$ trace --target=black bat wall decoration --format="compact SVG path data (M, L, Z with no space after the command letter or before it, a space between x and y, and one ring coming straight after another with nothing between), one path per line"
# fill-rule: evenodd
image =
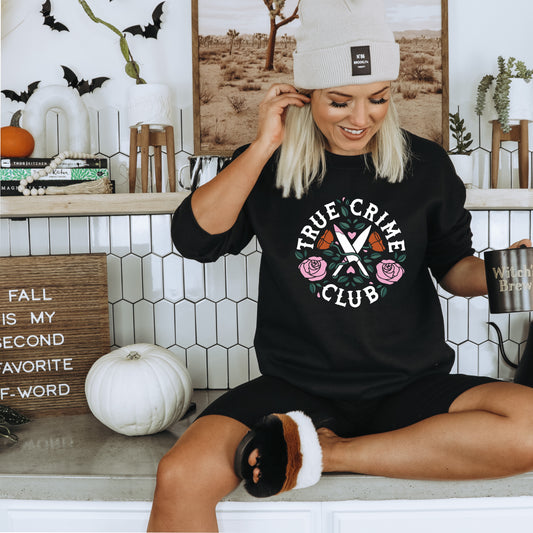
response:
M64 31L70 31L65 25L61 23L56 21L55 17L51 15L51 0L46 0L42 5L41 13L42 13L44 20L43 25L49 26L53 30L55 30L59 32Z
M164 1L157 5L152 14L152 21L154 22L149 24L143 28L141 25L137 25L131 26L123 30L123 32L127 32L133 35L141 35L146 38L152 38L157 39L158 32L161 28L161 20L163 12L163 4L165 3Z
M30 97L37 88L40 82L41 81L36 81L28 85L27 91L24 91L19 94L14 91L10 90L2 90L1 93L11 100L15 102L19 102L26 103Z
M78 80L78 78L75 74L71 69L67 67L62 65L62 68L64 72L64 78L67 82L69 87L76 89L81 96L84 94L93 92L96 89L102 87L103 83L111 78L105 77L101 77L95 78L90 81L82 79L83 80Z

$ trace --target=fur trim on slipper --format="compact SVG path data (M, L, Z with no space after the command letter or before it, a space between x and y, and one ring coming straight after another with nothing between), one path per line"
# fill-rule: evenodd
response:
M262 418L242 440L236 452L235 459L235 471L238 476L245 480L245 489L251 494L257 497L266 497L290 490L308 487L317 483L320 478L322 470L322 452L314 425L310 418L301 411L294 411L284 414L272 414ZM249 465L248 458L255 449L259 451L257 462L253 467ZM253 471L257 466L262 475L256 484L253 479Z

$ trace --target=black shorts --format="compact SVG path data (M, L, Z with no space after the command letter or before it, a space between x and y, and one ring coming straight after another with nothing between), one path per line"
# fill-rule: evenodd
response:
M273 413L284 413L295 410L301 410L311 417L316 427L327 427L342 437L353 437L390 431L404 427L435 415L447 413L454 400L465 391L478 385L498 381L494 378L457 374L437 374L418 379L400 391L381 398L351 402L327 399L310 394L280 379L266 376L262 376L227 392L207 407L199 416L214 415L223 415L237 420L250 428L260 417Z

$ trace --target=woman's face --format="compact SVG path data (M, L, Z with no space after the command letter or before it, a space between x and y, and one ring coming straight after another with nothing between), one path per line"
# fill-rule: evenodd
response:
M390 82L376 82L371 84L359 85L351 85L326 89L314 90L311 96L311 110L316 124L327 140L327 149L333 153L340 155L360 155L370 151L368 144L381 126L388 111L390 98Z

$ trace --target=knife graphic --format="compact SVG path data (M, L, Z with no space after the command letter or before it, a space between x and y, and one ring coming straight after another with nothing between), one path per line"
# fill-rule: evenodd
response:
M348 262L355 262L364 276L368 278L369 274L357 254L363 247L368 238L369 234L371 230L371 226L367 227L356 239L352 245L344 233L334 224L334 230L337 238L342 249L347 255ZM333 274L333 278L337 276L343 265L342 262L337 268Z

